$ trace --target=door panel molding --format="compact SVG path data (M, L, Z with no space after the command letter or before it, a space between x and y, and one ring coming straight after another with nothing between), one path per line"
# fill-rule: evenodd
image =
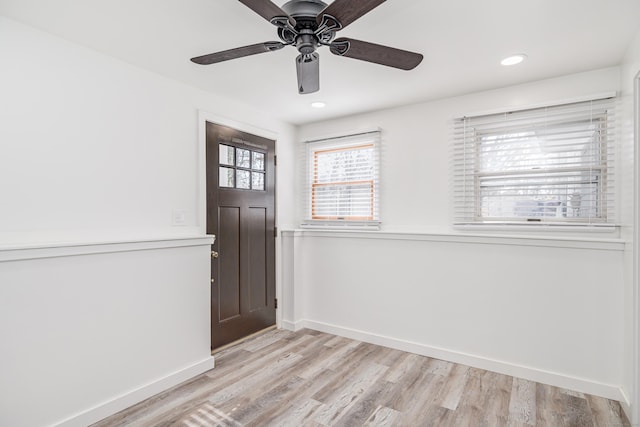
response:
M222 302L221 305L225 306L228 311L220 312L218 318L220 322L228 321L240 316L240 306L234 302L239 301L240 289L240 278L241 274L239 261L240 257L240 207L232 206L219 206L218 212L219 226L224 227L229 230L221 240L218 236L218 258L211 261L217 270L219 279L214 287L217 291L217 300ZM225 286L220 286L223 282Z
M251 275L248 279L249 287L249 302L250 310L254 311L262 309L268 305L268 296L265 291L266 287L266 278L268 274L267 266L268 262L267 256L267 248L268 240L267 232L260 233L260 230L267 230L267 209L260 207L249 207L248 211L249 215L249 229L248 236L249 242L248 246L249 256L254 264L263 271L263 275Z

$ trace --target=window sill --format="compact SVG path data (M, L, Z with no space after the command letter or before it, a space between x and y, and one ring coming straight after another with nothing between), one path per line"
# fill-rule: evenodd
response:
M317 221L308 221L301 224L301 229L316 230L355 230L376 231L380 230L381 222L379 221L323 221L319 220Z
M455 230L482 232L480 231L509 231L532 232L566 232L589 233L614 233L618 231L620 225L612 224L596 224L586 225L582 224L560 223L555 224L551 223L497 223L459 223L452 225Z

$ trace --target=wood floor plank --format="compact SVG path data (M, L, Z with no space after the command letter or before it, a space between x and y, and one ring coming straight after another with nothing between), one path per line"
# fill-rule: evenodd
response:
M285 352L290 352L298 350L300 348L313 343L314 336L306 334L301 334L292 340L285 340L273 343L254 352L245 351L242 353L245 357L239 359L235 353L228 354L224 353L215 358L216 364L216 368L205 374L215 380L220 379L225 380L227 383L235 381L237 377L244 377L249 375L253 372L261 370L265 363L267 363Z
M216 360L216 368L205 374L218 383L222 387L254 374L256 372L262 371L264 367L286 353L295 353L305 346L312 344L314 338L310 335L301 335L298 340L288 341L285 345L275 343L252 354L240 363L237 363L233 358L227 359Z
M343 341L341 345L350 349L350 353L338 363L320 371L312 378L306 380L300 387L295 394L287 397L289 409L284 406L276 408L272 408L265 412L263 417L264 425L279 425L287 420L287 411L291 408L307 407L308 400L318 401L311 397L319 397L324 399L328 399L327 395L341 388L341 384L347 383L353 374L355 367L364 367L363 358L369 354L365 351L355 351L361 343L355 341L356 346L347 345L349 342ZM307 361L312 364L316 364L317 360L316 354ZM300 376L300 370L289 373ZM338 347L336 351L342 353Z
M618 402L475 368L310 330L295 332L272 330L216 353L216 368L97 423L93 427L129 426L138 427L166 427L173 426L196 427L261 427L265 426L352 427L356 426L445 427L473 426L478 427L629 427Z
M513 377L500 374L493 373L494 379L484 401L484 416L480 424L481 426L492 427L508 426L509 412L513 382Z
M454 365L453 363L436 359L431 359L427 369L427 372L431 373L435 375L445 376L445 377L449 375Z
M290 397L295 395L306 380L295 376L284 375L272 382L253 387L251 392L238 398L229 400L223 403L216 405L220 410L233 414L233 418L244 425L248 425L257 420L264 418L264 414L268 413L272 408L287 407Z
M300 389L307 383L312 383L297 375L307 364L305 357L317 353L317 349L322 346L327 337L321 337L302 348L292 347L296 351L296 355L301 357L299 361L287 368L287 374L276 378L272 381L259 382L252 387L251 391L240 398L229 401L227 405L221 406L222 409L229 409L233 411L235 418L245 424L251 423L261 413L259 421L275 409L287 406L294 397L299 394ZM267 370L273 375L272 366L265 366Z
M422 417L417 421L421 427L459 427L456 423L455 412L436 405L432 405L422 411ZM397 419L401 419L402 414L400 414Z
M384 427L391 426L395 425L395 421L399 414L398 412L392 409L384 407L379 406L363 424L363 426L370 427Z
M288 424L291 418L298 420L300 413L305 412L305 417L309 417L321 403L311 398L315 393L333 379L333 371L322 372L315 378L311 380L306 380L299 377L295 377L303 381L297 388L290 390L279 397L282 399L283 404L266 407L260 413L260 415L246 425L250 427L258 427L266 425L279 425Z
M315 377L320 372L326 369L335 368L339 364L343 363L343 360L361 344L359 341L347 340L342 340L338 343L332 343L332 345L325 344L324 348L321 348L318 352L319 357L313 359L315 363L310 363L306 369L298 374L303 378L309 379Z
M467 425L471 423L478 425L486 425L491 414L492 421L501 424L506 423L508 413L488 414L487 407L492 404L491 399L495 397L494 395L501 376L499 374L484 370L474 368L470 368L467 382L458 406L455 412L455 420L454 424L461 425ZM501 420L504 415L504 422Z
M286 427L291 427L310 426L317 425L317 423L311 419L312 415L316 413L317 409L323 405L319 402L312 399L307 399L299 405L295 407L284 417L270 421L264 420L262 421L266 423L260 425L270 425Z
M222 411L209 404L205 404L195 409L175 424L183 424L187 426L209 427L212 426L237 427L242 427L242 424L231 417Z
M397 362L405 353L401 351L394 349L373 345L373 351L370 357L370 361L389 368L395 365Z
M414 361L408 358L404 363L411 363L408 369L403 371L403 375L399 381L395 383L386 401L383 402L383 406L388 407L397 411L402 412L411 406L415 397L420 394L420 386L427 383L434 376L425 371L429 362L429 358L423 357L419 357Z
M564 408L562 419L562 424L567 426L594 427L594 420L592 414L589 413L589 408L588 403L585 399L566 394L562 394L563 398Z
M393 418L397 418L397 411L383 406L385 402L389 400L392 393L394 384L387 381L382 377L377 380L365 393L333 427L349 427L357 425L363 425L367 423L375 424L377 422L382 422L379 418L374 416L376 412L384 409L386 420ZM393 417L390 416L393 412Z
M616 402L596 396L586 395L585 397L588 403L595 425L599 427L630 427L630 424L622 412L620 405Z
M248 342L242 346L245 351L255 352L275 343L281 341L282 337L277 334L273 333L274 334L264 334L261 336L255 337L257 338Z
M422 356L410 353L405 353L397 362L394 366L391 366L385 377L385 380L393 383L397 383L404 377L409 374L409 371L413 368L422 360Z
M286 370L302 360L302 357L294 353L288 352L278 358L275 362L270 364L259 372L255 372L249 377L242 381L237 381L208 396L207 400L213 404L219 404L234 398L253 393L253 389L260 384L267 383L274 378L281 378L280 375L285 373Z
M519 422L532 426L536 425L536 391L535 383L523 379L515 378L513 382L511 398L511 402L509 408L509 420Z
M418 425L428 418L432 416L431 413L438 409L432 403L435 399L442 388L446 379L441 376L426 372L421 382L417 383L415 388L409 392L414 394L414 397L409 404L403 408L399 417L400 420L407 425Z
M561 408L562 400L560 395L561 389L544 384L536 384L536 419L538 424L545 425L559 425L560 421L557 408Z
M355 375L351 376L347 385L341 388L338 393L335 393L326 400L326 405L316 413L314 420L324 425L330 426L333 425L356 404L357 400L362 396L364 392L384 374L388 368L382 365L372 363Z
M455 364L451 370L444 386L438 398L434 403L435 403L444 408L454 411L456 410L465 388L469 375L469 367L464 365Z
M313 396L314 399L326 404L340 389L347 387L352 377L357 374L360 370L365 369L366 360L374 349L368 344L359 342L358 345L343 357L332 367L326 368L332 371L341 372L341 375L335 375L332 381L327 384Z

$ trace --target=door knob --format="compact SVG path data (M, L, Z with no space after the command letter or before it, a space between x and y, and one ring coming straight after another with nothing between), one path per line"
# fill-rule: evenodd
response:
M219 256L218 252L214 251L212 251L211 254L212 259L217 259Z

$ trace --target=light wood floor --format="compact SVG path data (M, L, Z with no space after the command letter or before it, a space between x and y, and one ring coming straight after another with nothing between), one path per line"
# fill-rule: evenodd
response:
M629 426L617 402L491 372L309 330L294 332L274 330L215 354L216 368L189 381L102 421L94 426L289 426L497 426L577 426Z

